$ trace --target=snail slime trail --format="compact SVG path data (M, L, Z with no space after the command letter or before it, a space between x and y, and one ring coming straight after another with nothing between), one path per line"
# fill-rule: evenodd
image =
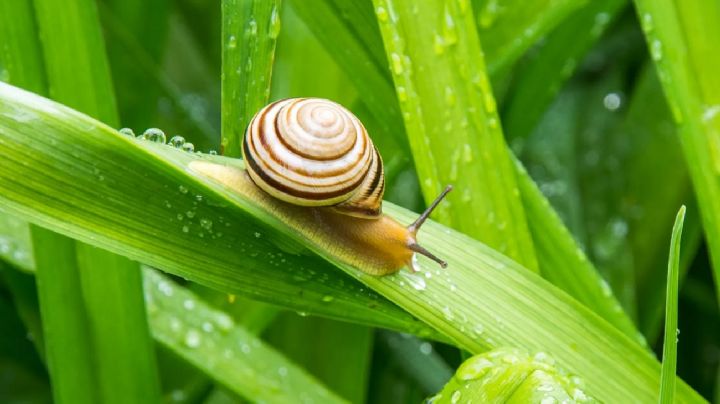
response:
M393 273L406 266L414 273L413 255L419 252L446 268L446 263L417 243L417 232L433 210L452 188L448 186L415 222L406 227L382 213L382 199L385 185L382 159L361 122L347 109L332 101L314 98L297 98L278 101L263 108L252 119L246 131L242 146L245 169L199 161L192 162L190 166L192 170L214 179L237 192L258 202L282 221L330 252L369 274L382 275Z

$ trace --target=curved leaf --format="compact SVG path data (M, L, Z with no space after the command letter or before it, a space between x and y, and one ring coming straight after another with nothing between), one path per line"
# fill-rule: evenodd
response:
M382 303L375 312L362 307L375 296L360 288L352 290L360 296L341 295L332 289L347 290L350 278L339 277L328 261L405 309L472 353L500 346L516 346L531 351L544 351L563 368L587 380L586 392L604 401L654 400L658 388L660 365L654 357L578 302L529 271L478 242L434 222L428 222L419 238L430 250L442 251L450 266L443 272L421 257L420 264L427 269L414 276L405 271L385 277L368 276L357 268L369 265L362 253L312 228L313 216L307 210L290 208L239 182L246 178L239 160L185 153L166 146L124 137L102 124L65 107L7 85L0 85L0 182L2 207L54 230L149 263L167 271L228 292L243 292L290 307L306 307L317 298L314 308L336 305L334 316L367 321L371 312L375 323L397 324L401 314ZM699 395L679 380L676 393L679 402L703 402ZM410 222L416 214L386 203L386 211L401 222ZM305 247L318 256L297 256Z

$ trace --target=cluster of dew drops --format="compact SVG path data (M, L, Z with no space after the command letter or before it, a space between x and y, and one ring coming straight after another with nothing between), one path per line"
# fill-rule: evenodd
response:
M150 128L146 130L140 135L136 136L134 132L131 128L123 128L118 131L124 135L142 140L158 143L166 144L175 148L188 152L195 152L195 148L193 143L187 142L183 136L178 135L172 136L168 142L165 134L161 129L155 128ZM218 153L211 149L207 154L214 155Z
M145 141L167 145L177 149L192 153L202 153L195 150L193 143L185 141L184 137L178 135L171 137L169 142L163 130L156 128L150 128L146 130L140 135L136 136L132 129L126 127L118 130L120 133L126 136ZM203 231L207 231L213 239L222 237L223 233L213 231L213 221L206 218L201 218L199 222L202 229L198 235L203 238L205 234ZM181 221L186 217L192 221L196 214L194 210L189 210L184 213L178 213L177 219ZM191 221L182 226L183 233L189 233ZM183 195L188 193L188 188L180 184L179 190ZM203 199L201 195L195 195L196 200L195 205ZM166 200L164 205L168 208L172 207L171 203ZM217 155L216 151L212 150L207 153L211 155ZM226 228L230 226L230 223L225 223ZM222 217L219 222L223 222Z

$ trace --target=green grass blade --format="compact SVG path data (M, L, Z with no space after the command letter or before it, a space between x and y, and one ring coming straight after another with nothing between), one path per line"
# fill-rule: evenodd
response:
M514 75L511 93L503 108L503 125L505 133L509 139L527 136L537 124L543 113L556 95L565 81L574 73L583 56L598 40L626 3L626 0L595 1L581 8L560 23L553 31L549 33L537 50L520 65ZM486 53L490 51L486 43Z
M19 268L13 266L5 262L0 261L0 273L12 297L19 316L22 320L27 331L26 337L32 341L39 356L44 363L45 361L44 340L39 306L37 289L35 279L32 274L22 272Z
M663 238L675 219L677 205L688 203L688 212L684 222L681 249L680 280L681 284L702 240L702 231L699 214L694 201L687 202L692 191L680 144L670 112L664 99L661 87L653 66L647 62L629 99L628 110L620 135L625 138L632 134L629 150L633 151L623 165L623 171L626 175L627 183L624 199L634 201L633 210L640 209L643 213L639 218L629 215L629 243L627 247L632 249L636 274L639 327L649 341L656 341L661 331L665 304L665 276L661 276L661 269L667 264L663 253L667 247L663 245Z
M292 360L325 383L330 388L347 401L355 403L366 403L367 386L373 341L373 332L371 328L315 317L301 317L294 313L283 313L263 334L265 340Z
M377 132L373 137L395 139L400 150L407 150L407 142L405 138L401 114L390 77L384 74L387 70L387 62L383 52L382 41L372 9L371 1L320 0L311 2L299 0L292 0L291 3L296 13L319 39L339 64L345 68L348 78L358 91L362 94L361 98L372 118L377 124ZM383 157L393 148L384 148L379 145ZM407 154L403 160L407 164Z
M223 0L222 5L223 18L222 49L222 136L221 147L225 155L236 157L241 155L240 145L246 128L252 116L266 104L270 94L270 81L276 41L280 31L280 0L267 1L263 0L244 1L238 0Z
M0 389L4 402L13 403L45 403L52 402L51 390L47 380L47 371L31 340L27 338L27 331L20 312L17 299L10 299L6 294L0 301L0 323L3 327L3 331L0 335L0 360L5 376L0 381ZM13 287L3 282L12 271L0 262L0 288L3 292L12 291Z
M638 333L625 313L617 310L619 304L612 294L607 294L601 278L582 252L578 252L579 247L549 204L525 171L520 167L516 167L515 173L531 231L538 259L543 275L614 324L633 339ZM352 49L360 53L353 59L340 58L341 53L330 52L349 77L356 77L356 60L373 60L373 53L367 49L379 49L380 43L367 41L378 36L367 34L372 25L356 25L357 29L364 29L363 35L347 35L343 33L342 37L359 41L363 41L364 45L355 45ZM361 83L353 82L361 93L377 94L381 93L392 94L393 90L390 79L375 78ZM329 49L335 49L333 43L339 34L327 28L328 33L316 32L320 41ZM326 23L333 16L329 14L322 20L314 21L313 28ZM349 21L344 24L338 25L336 29L354 30ZM393 109L397 102L393 100L385 100L382 105ZM350 43L344 43L340 48L351 47ZM391 87L383 90L382 86Z
M676 1L666 4L645 0L636 0L635 4L642 24L649 50L655 65L675 122L679 127L685 159L701 212L705 236L711 257L716 290L720 290L720 211L720 102L720 55L714 51L720 34L720 4L712 0ZM720 300L720 292L715 295Z
M109 242L97 245L163 269L173 262L174 272L228 293L240 294L307 312L424 335L437 335L426 326L381 297L343 275L331 270L319 260L304 255L296 243L286 242L278 251L272 232L269 236L256 220L241 211L224 212L228 201L209 199L203 196L208 190L203 183L182 173L186 169L174 167L141 146L153 144L125 138L95 120L61 108L64 117L54 123L60 127L36 127L37 132L51 137L45 141L36 137L34 145L45 149L44 155L55 155L50 161L38 160L35 173L44 183L50 180L41 169L84 177L85 186L78 188L76 180L65 176L62 202L54 212L62 216L68 214L86 225L85 235L100 223L110 227L120 226L113 236L123 238L123 243ZM86 206L93 199L108 202L89 222L76 216L75 210L63 208L67 202ZM160 145L158 151L169 159L178 159L184 167L193 155ZM32 157L20 150L27 150L25 134L18 134L14 141L23 160ZM128 158L135 162L134 174L123 179L121 173L127 171ZM59 141L64 136L63 146L53 147L50 140ZM97 155L104 155L102 161L90 158ZM9 187L19 191L24 189L5 183ZM34 107L32 114L42 111ZM92 125L96 129L84 133ZM312 281L323 279L320 285ZM332 297L332 302L327 302L327 296ZM236 272L239 265L244 271ZM175 246L168 249L166 243Z
M563 224L562 220L552 208L540 190L527 173L519 161L516 161L517 172L523 173L518 176L522 199L529 218L528 224L539 255L542 259L541 273L543 277L558 287L566 291L606 320L610 320L622 332L642 345L644 340L613 295L609 285L603 280L585 254L580 248L571 233Z
M94 403L101 399L98 389L93 386L98 386L93 359L92 342L89 323L81 290L81 281L78 267L74 240L68 238L42 228L36 227L32 230L32 241L34 250L44 252L35 256L37 269L36 276L45 346L47 366L52 381L54 401L61 403ZM73 368L72 372L64 371L69 367Z
M33 8L32 1L28 0L8 1L0 3L0 44L4 45L0 47L0 81L9 82L33 92L42 94L46 93L46 86L42 52L38 45L36 36L37 28Z
M453 372L443 358L433 349L433 345L428 342L406 334L401 334L380 330L378 334L379 339L386 344L388 349L395 360L405 373L413 379L417 381L418 386L427 394L431 394L441 389L444 384L451 378Z
M376 0L374 4L402 111L425 201L432 201L447 184L452 184L456 189L437 210L436 217L442 222L480 240L533 270L538 266L516 183L515 175L503 138L495 103L486 73L473 17L467 3L413 2ZM428 21L436 21L435 31L425 29Z
M526 51L567 17L573 18L572 13L590 2L583 0L578 1L568 0L557 1L545 0L529 2L521 0L502 1L488 0L476 9L479 32L487 58L488 70L491 76L502 75ZM480 2L473 1L475 6ZM587 31L587 26L582 28Z
M40 34L44 38L41 42L46 64L50 98L62 99L65 104L81 109L111 124L117 124L118 120L116 104L107 60L105 56L105 48L97 18L97 11L94 3L84 0L76 0L62 4L49 0L34 0Z
M179 87L162 68L159 61L142 44L142 40L116 17L113 11L102 3L98 4L102 22L110 49L111 65L115 65L115 58L121 57L132 62L126 69L113 69L113 79L116 88L123 86L134 87L130 84L121 84L125 82L141 82L146 91L142 98L142 102L132 101L125 101L137 96L136 91L122 95L121 104L127 109L121 112L121 126L141 131L155 121L147 120L154 116L159 123L153 125L165 128L170 133L181 133L199 150L209 150L218 146L217 132L203 114L196 113L191 109L192 105L183 101L183 93ZM167 114L148 114L152 111L156 112L158 100L153 98L165 97L170 102L172 112ZM189 48L194 44L186 43ZM132 107L125 105L132 102ZM138 106L144 107L141 112Z
M677 347L678 287L681 241L686 208L682 206L677 215L675 223L673 227L668 262L668 269L666 291L665 325L659 402L663 404L675 403L675 376L677 360Z
M589 403L597 403L597 400L587 394L579 381L572 378L543 353L538 353L532 356L522 350L507 348L502 348L471 357L462 363L453 377L438 394L430 400L442 404L465 402L553 403L558 402Z
M304 401L327 402L344 402L340 398L319 383L302 369L285 358L258 338L234 323L230 316L213 308L190 292L174 285L168 278L150 269L145 269L145 293L153 333L159 341L213 377L226 388L250 400L276 403L293 401L302 397Z
M119 108L120 121L123 126L133 128L144 128L154 122L161 93L161 88L153 83L152 76L146 74L146 64L158 66L162 59L168 31L169 0L146 1L142 0L110 0L111 1L97 3L105 30L108 60L112 68L114 91ZM127 41L131 37L139 49L129 54ZM142 37L142 41L134 40ZM142 60L143 56L150 60Z
M70 265L77 262L77 275L69 266L63 272L51 274L53 259L45 265L39 265L40 291L56 297L51 300L47 298L43 306L43 321L63 322L66 317L86 316L84 325L77 323L76 335L82 333L87 335L80 345L95 383L89 384L71 380L66 388L72 388L77 392L90 386L95 386L96 400L111 403L129 399L136 402L155 402L159 397L159 383L156 370L153 346L147 326L138 265L129 260L81 243L72 248L70 242L64 243L56 236L45 233L44 237L47 249L54 242L68 251L55 252ZM112 124L118 121L114 96L95 4L89 1L81 0L61 4L45 0L36 0L35 5L46 64L49 93L53 97ZM66 370L74 365L72 358L60 362L67 352L73 349L67 345L79 343L65 335L64 339L46 338L49 354L57 354L53 378L65 377ZM80 304L69 310L52 300L63 294L77 294ZM36 248L36 259L45 252ZM117 330L133 329L132 335ZM70 254L77 254L77 261L69 259ZM50 275L54 282L42 278ZM123 391L123 397L118 396L117 391ZM104 274L96 269L105 268ZM61 280L66 275L68 282ZM53 388L62 388L55 383Z
M8 156L0 161L0 201L5 210L60 232L151 264L169 272L229 292L265 291L264 298L298 310L306 297L316 298L319 306L340 304L344 298L336 292L330 302L322 301L329 284L340 289L350 281L335 282L333 264L447 336L459 346L474 353L500 346L516 346L532 352L544 351L562 367L586 380L588 393L607 402L656 399L661 366L654 357L582 305L526 269L476 241L437 223L428 222L419 238L432 251L443 251L450 266L443 272L422 257L419 264L427 269L423 280L405 271L391 276L372 277L357 270L369 266L358 251L324 233L308 232L313 218L303 209L290 216L273 200L251 187L248 194L200 174L197 161L212 161L230 166L223 173L239 173L230 167L241 167L241 161L217 156L202 156L181 152L167 146L130 139L85 116L57 104L7 85L0 84L0 138ZM73 152L82 156L102 154L102 182ZM385 211L402 223L411 222L417 215L386 202ZM679 402L703 402L699 395L679 380L677 395ZM345 319L356 318L363 304L345 305ZM225 222L232 224L221 237L206 231ZM177 221L176 214L189 210L197 221ZM299 288L293 274L315 279ZM44 178L44 166L53 167L53 179ZM310 250L313 255L297 256L300 245ZM386 314L378 310L373 313L378 323ZM357 293L356 304L367 292Z

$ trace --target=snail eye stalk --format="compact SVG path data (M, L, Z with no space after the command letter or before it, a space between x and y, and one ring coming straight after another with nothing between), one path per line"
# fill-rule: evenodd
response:
M423 213L412 224L407 227L407 230L415 237L420 228L425 222L430 215L451 190L453 189L451 185L448 185ZM414 241L408 244L408 248L420 254L425 256L438 263L443 268L447 268L447 262L439 258ZM415 270L412 264L408 266L415 271Z

